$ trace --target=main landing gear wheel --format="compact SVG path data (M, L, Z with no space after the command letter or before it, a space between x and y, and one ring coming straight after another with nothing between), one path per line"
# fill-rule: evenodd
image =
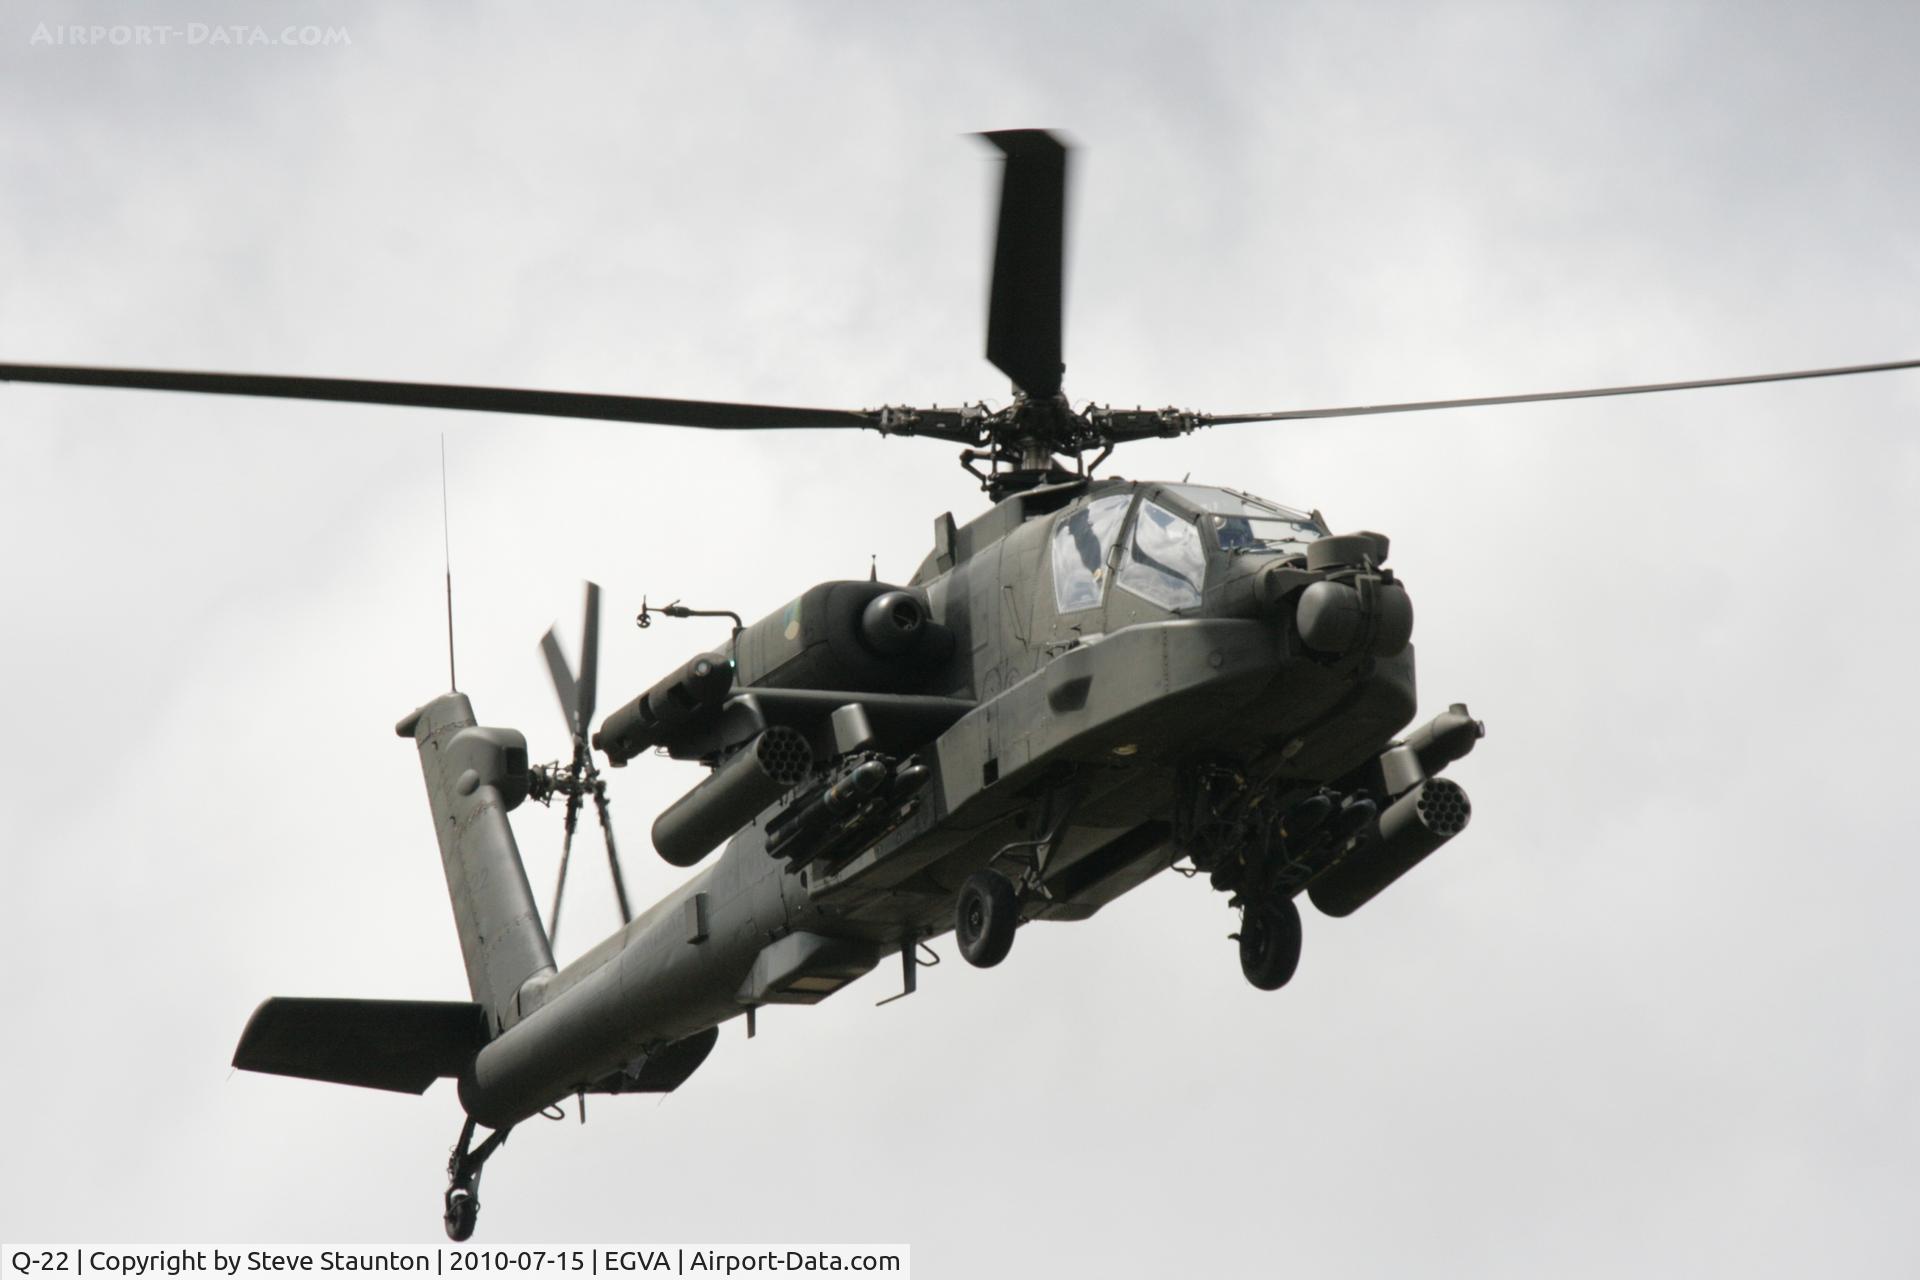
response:
M981 870L968 877L958 896L956 911L956 935L960 951L969 963L977 967L991 967L1001 962L1009 952L1019 918L1018 892L1012 882L1005 876L993 870Z
M1254 986L1262 990L1275 990L1285 985L1296 972L1302 948L1302 927L1298 908L1290 898L1275 902L1250 904L1244 909L1242 926L1238 935L1240 958L1244 976Z
M469 1150L476 1130L476 1122L468 1117L448 1164L449 1185L444 1198L443 1223L448 1237L457 1243L467 1241L475 1230L479 1209L478 1188L484 1163L506 1140L512 1126L495 1131L476 1148Z

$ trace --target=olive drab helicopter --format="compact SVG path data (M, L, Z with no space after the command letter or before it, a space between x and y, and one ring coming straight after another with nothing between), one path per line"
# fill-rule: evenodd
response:
M973 966L1001 964L1027 921L1081 919L1178 862L1227 896L1244 978L1262 990L1286 985L1301 956L1300 895L1331 916L1353 913L1466 828L1470 801L1445 771L1476 747L1484 727L1458 702L1415 729L1414 608L1379 532L1336 532L1321 516L1223 486L1102 478L1097 469L1119 443L1215 426L1599 396L1913 368L1919 361L1630 387L1237 415L1070 405L1061 390L1067 148L1045 130L984 134L1004 155L985 355L1015 386L1010 405L848 411L463 386L95 367L0 365L9 380L453 408L729 430L853 428L957 443L992 504L965 524L940 515L925 559L907 582L822 582L679 666L595 725L599 595L590 585L577 668L549 632L541 646L567 721L571 758L536 766L520 731L480 725L466 693L437 695L396 725L418 750L472 995L467 1002L269 998L247 1024L233 1061L243 1069L412 1093L453 1077L467 1118L449 1164L443 1223L455 1241L474 1232L482 1167L517 1124L573 1095L673 1091L702 1066L724 1022L768 1004L815 1004L897 954L910 992L925 941L950 931ZM652 751L710 771L653 822L653 847L674 867L707 866L636 917L627 907L597 755L617 769ZM572 838L588 802L601 822L625 926L562 969L552 955ZM560 884L543 925L507 815L528 799L565 802Z

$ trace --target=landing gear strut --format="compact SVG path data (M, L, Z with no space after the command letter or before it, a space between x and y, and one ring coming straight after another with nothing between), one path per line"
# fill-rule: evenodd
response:
M1377 806L1368 795L1309 784L1253 781L1232 762L1203 762L1189 768L1183 776L1175 814L1176 839L1198 871L1207 873L1213 888L1231 894L1230 905L1241 911L1241 926L1236 934L1243 976L1255 988L1271 991L1286 985L1294 975L1301 957L1302 927L1295 896L1349 847L1374 821Z
M448 1165L449 1187L445 1194L443 1220L447 1236L458 1243L471 1238L475 1228L479 1209L478 1188L484 1163L506 1140L512 1126L495 1131L476 1148L470 1149L477 1124L470 1116L465 1123Z

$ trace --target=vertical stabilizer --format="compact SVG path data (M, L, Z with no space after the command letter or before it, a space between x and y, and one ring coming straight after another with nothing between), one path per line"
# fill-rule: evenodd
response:
M396 732L416 740L473 999L484 1008L491 1030L496 1033L519 1019L518 993L527 980L554 972L552 956L506 814L527 797L528 761L525 738L516 730L478 726L467 696L449 692L400 721Z

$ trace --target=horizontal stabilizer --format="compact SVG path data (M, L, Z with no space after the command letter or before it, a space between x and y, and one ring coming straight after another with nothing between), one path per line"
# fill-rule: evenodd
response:
M424 1093L437 1077L456 1077L466 1070L487 1039L486 1018L477 1003L275 997L264 1001L250 1018L232 1062L239 1069L416 1094Z

